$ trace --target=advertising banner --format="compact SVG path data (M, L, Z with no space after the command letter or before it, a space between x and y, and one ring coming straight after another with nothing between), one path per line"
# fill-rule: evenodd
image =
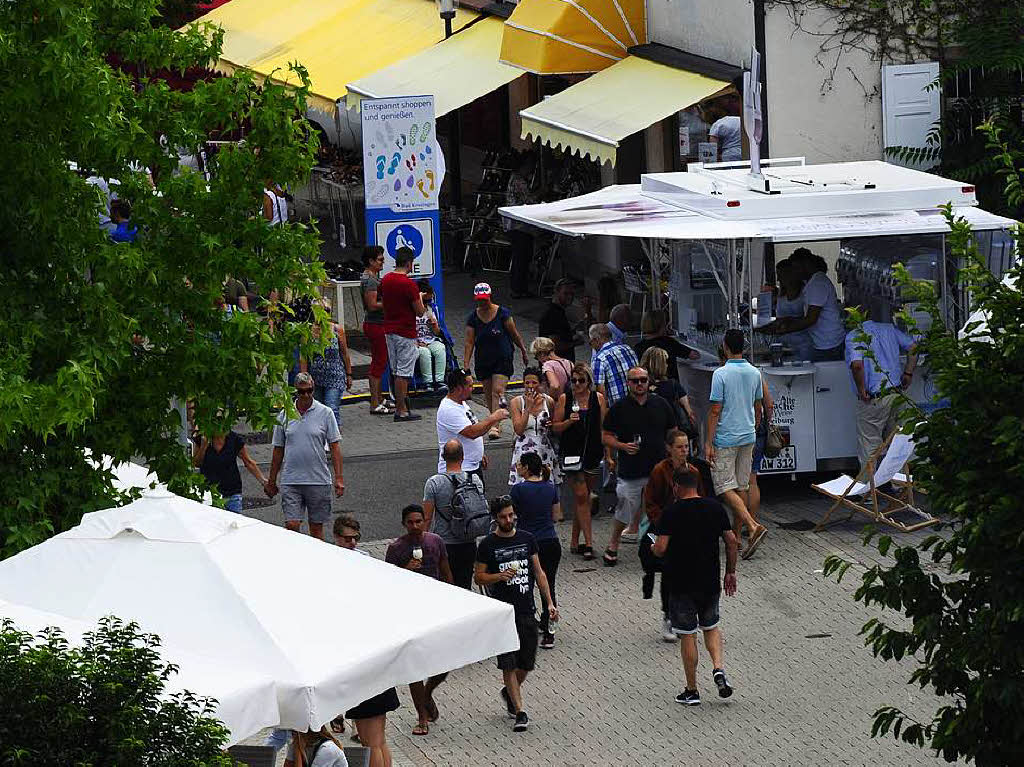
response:
M384 247L385 253L384 274L394 269L394 255L400 247L409 247L415 255L413 270L410 275L413 279L429 278L434 287L439 322L443 322L443 293L440 264L440 241L438 199L444 166L436 139L433 95L362 100L361 105L362 142L367 242Z
M808 472L816 470L816 447L814 401L814 375L774 375L768 370L764 370L764 379L774 400L773 422L782 432L784 447L779 455L772 459L765 457L760 469L762 474L777 473Z

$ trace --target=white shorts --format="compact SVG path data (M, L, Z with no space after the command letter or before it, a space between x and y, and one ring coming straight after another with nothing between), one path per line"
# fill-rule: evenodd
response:
M716 447L716 455L714 464L711 471L715 494L720 495L730 490L746 491L749 486L749 480L751 472L754 442L745 445L729 447Z
M415 366L418 359L418 348L416 339L393 334L386 334L385 339L387 347L389 361L393 375L406 378L414 377Z
M617 501L614 513L614 519L627 526L631 525L635 515L642 510L643 502L643 494L648 478L644 477L635 479L617 479L615 489Z

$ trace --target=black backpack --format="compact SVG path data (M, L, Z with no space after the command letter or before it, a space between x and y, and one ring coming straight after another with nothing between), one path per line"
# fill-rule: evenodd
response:
M453 536L465 542L475 541L478 537L486 535L491 531L491 521L488 503L484 495L474 481L473 475L467 475L466 480L461 482L455 475L446 475L452 486L453 494L447 510L436 509L438 513L448 522Z

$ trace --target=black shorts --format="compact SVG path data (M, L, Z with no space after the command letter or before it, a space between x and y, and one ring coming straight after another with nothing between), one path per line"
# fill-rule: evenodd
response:
M512 357L509 357L504 359L482 363L478 360L475 365L475 376L478 381L484 381L495 375L502 375L510 378L514 373Z
M503 671L510 671L514 670L531 671L535 668L535 664L538 645L538 625L533 615L521 616L517 614L515 620L520 646L517 651L497 655L497 667Z
M696 634L698 630L705 631L716 628L720 620L719 611L720 591L712 594L695 594L675 592L670 593L668 601L669 615L672 630L676 635L691 634Z
M398 709L400 704L396 689L393 687L359 704L346 712L345 717L351 719L368 719L383 715Z

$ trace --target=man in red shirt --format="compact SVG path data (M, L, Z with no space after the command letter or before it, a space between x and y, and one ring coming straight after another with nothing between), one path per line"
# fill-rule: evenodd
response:
M414 254L410 248L402 247L395 252L396 269L386 275L380 283L379 291L383 305L385 338L394 382L396 404L395 421L400 422L420 420L421 416L410 413L407 398L409 381L413 376L418 357L416 319L426 311L418 286L408 275L412 269Z

